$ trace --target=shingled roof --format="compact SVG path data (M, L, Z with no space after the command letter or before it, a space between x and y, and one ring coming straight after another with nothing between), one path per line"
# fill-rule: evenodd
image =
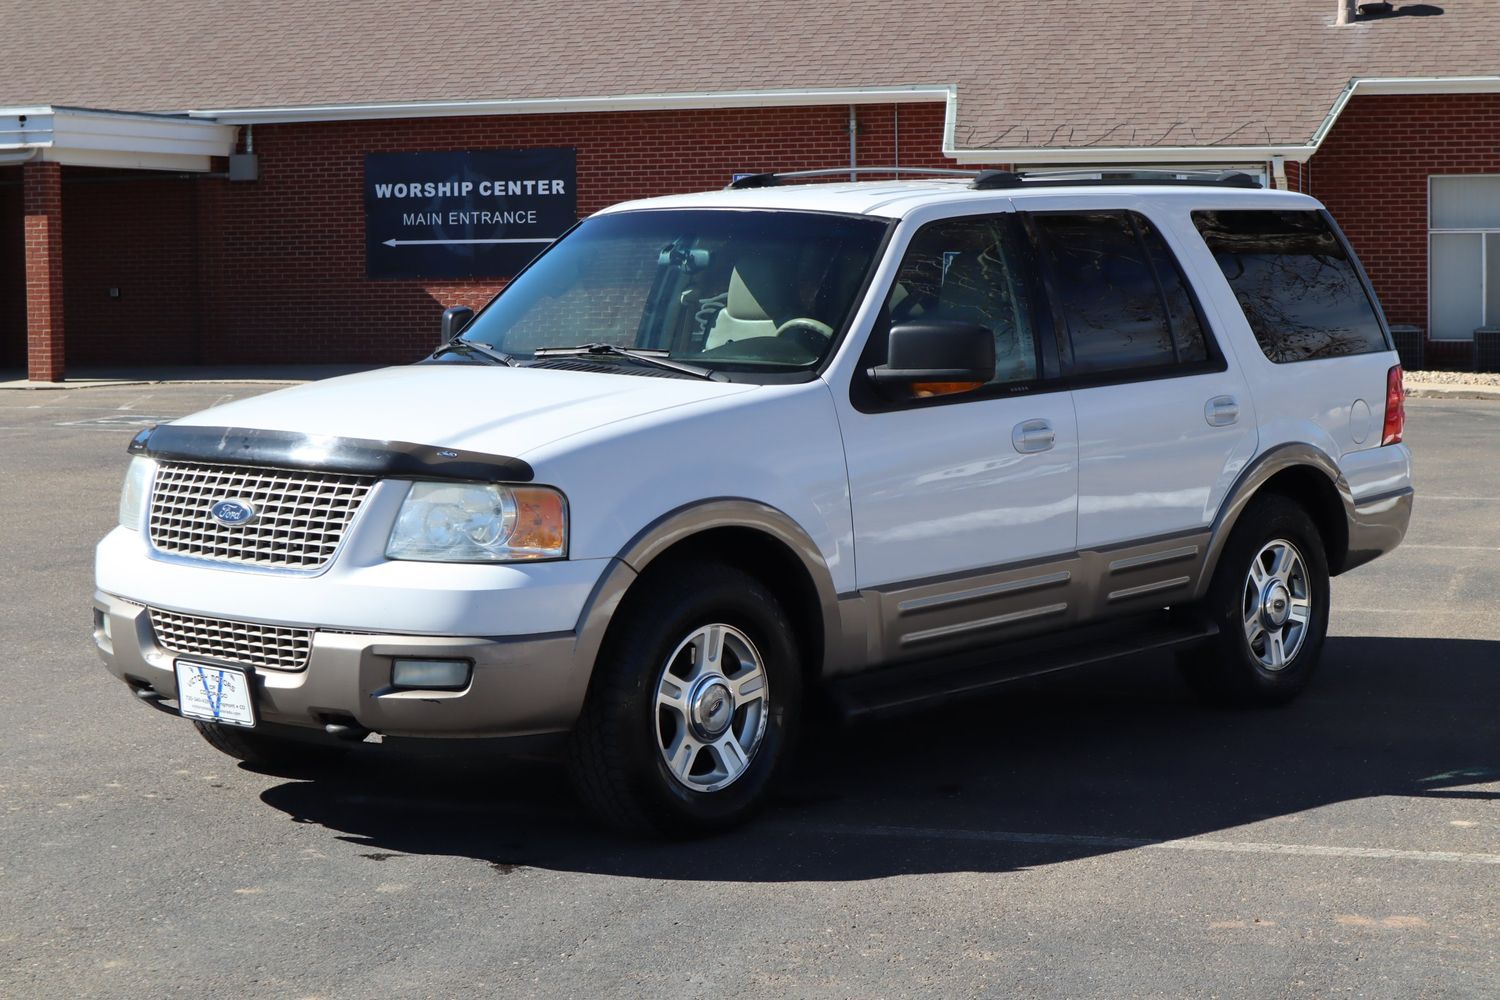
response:
M753 0L692 4L674 0L582 0L564 5L498 0L316 0L206 1L173 9L157 1L0 0L8 50L0 66L0 106L66 104L127 110L212 112L223 120L295 120L320 116L304 109L374 104L635 98L599 106L653 106L643 96L680 104L799 103L885 99L874 88L908 88L897 96L949 101L948 150L961 157L1030 151L1045 155L1178 148L1309 152L1357 80L1369 88L1500 89L1500 11L1493 0L1440 0L1432 4L1397 3L1394 13L1335 27L1338 0L952 0L924 6L905 0Z

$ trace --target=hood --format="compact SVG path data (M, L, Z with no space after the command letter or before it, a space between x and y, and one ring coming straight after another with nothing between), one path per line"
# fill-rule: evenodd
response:
M619 374L471 365L430 364L383 369L325 380L262 395L202 411L174 422L181 426L222 426L427 444L520 457L555 440L632 417L754 390L755 385Z

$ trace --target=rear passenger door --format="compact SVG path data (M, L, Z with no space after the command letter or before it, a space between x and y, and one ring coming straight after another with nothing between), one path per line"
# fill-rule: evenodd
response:
M1253 404L1242 374L1227 362L1163 230L1142 212L1089 210L1032 212L1026 217L1038 249L1056 316L1062 369L1073 391L1079 438L1078 549L1085 551L1160 540L1108 565L1120 578L1104 580L1101 601L1112 608L1148 597L1156 604L1194 583L1202 545L1188 536L1206 531L1236 475L1256 452L1257 436ZM1143 566L1166 567L1141 573Z

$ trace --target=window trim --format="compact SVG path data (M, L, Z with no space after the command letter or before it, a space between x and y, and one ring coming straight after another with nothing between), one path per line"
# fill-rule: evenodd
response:
M1166 229L1148 214L1135 208L1102 208L1064 209L1022 212L1038 264L1053 311L1061 366L1060 382L1069 389L1082 389L1220 373L1228 370L1228 362L1219 343L1218 333L1210 323L1197 289L1182 264L1181 258L1166 236ZM1142 250L1156 285L1173 344L1174 359L1180 357L1179 340L1161 279L1133 215L1145 218L1156 232L1172 259L1203 332L1206 356L1202 361L1184 362L1177 360L1167 364L1089 372L1075 371L1071 330L1062 311L1054 274L1046 262L1047 237L1030 222L1034 217L1097 215L1124 215L1131 224L1131 231Z

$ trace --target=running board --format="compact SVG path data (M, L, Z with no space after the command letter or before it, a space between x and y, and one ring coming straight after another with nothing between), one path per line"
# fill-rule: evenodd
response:
M965 653L904 663L831 679L826 684L834 709L847 722L863 721L923 710L957 698L984 694L1013 681L1144 653L1172 652L1199 644L1219 634L1217 625L1199 617L1157 612L1147 616L1138 616Z

